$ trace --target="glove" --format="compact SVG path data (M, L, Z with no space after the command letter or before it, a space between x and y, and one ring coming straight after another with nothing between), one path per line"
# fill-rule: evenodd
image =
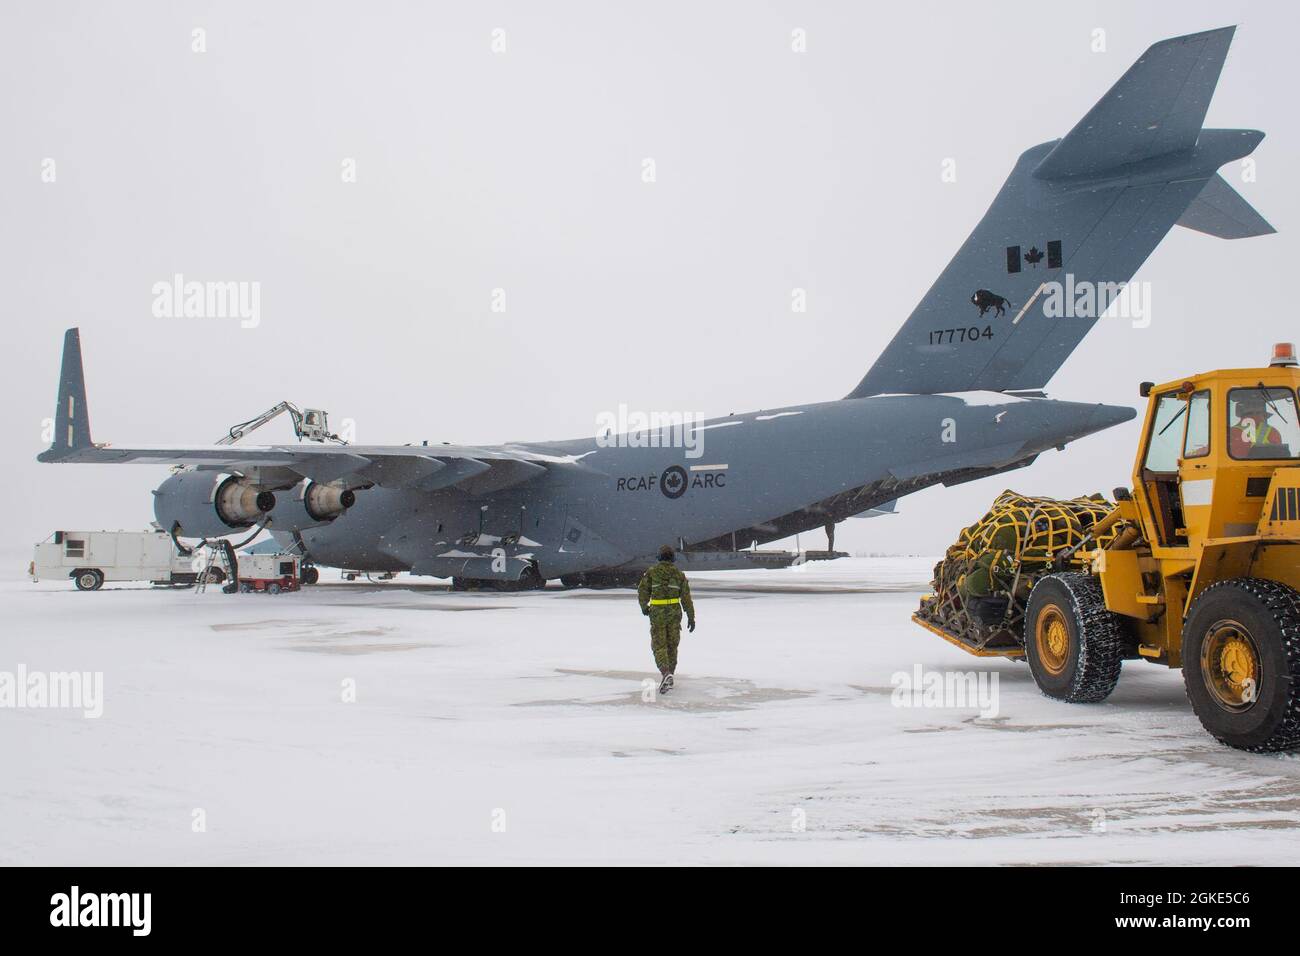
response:
M693 632L695 629L695 621L692 619L688 621L688 632Z

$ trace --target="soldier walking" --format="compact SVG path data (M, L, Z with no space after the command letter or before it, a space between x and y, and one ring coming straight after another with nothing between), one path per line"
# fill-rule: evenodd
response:
M695 630L695 614L688 580L685 574L674 565L675 553L672 547L665 545L659 551L658 562L645 571L638 585L638 598L642 613L650 618L651 646L657 666L662 676L659 693L667 693L672 689L680 639L682 610L686 613L689 632Z

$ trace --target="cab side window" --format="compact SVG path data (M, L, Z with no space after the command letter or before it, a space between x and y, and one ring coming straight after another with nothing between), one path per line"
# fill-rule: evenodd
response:
M1211 414L1210 391L1204 390L1197 392L1191 397L1187 414L1188 419L1183 454L1183 458L1196 458L1208 455L1210 450Z
M1188 405L1187 399L1171 393L1159 398L1154 418L1144 465L1146 470L1158 473L1176 473L1185 431Z

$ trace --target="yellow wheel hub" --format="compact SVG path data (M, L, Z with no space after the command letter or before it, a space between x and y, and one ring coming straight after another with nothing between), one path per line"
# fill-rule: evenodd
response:
M1064 671L1069 655L1069 633L1065 617L1061 610L1055 605L1048 605L1043 610L1036 623L1035 636L1037 655L1044 668L1053 675L1059 675Z
M1210 628L1202 645L1200 662L1205 685L1220 706L1230 711L1239 712L1251 708L1257 698L1261 672L1261 664L1259 652L1248 630L1236 621L1220 621Z

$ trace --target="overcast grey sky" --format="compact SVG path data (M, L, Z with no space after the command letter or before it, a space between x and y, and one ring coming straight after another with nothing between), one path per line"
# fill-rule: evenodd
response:
M1207 125L1264 129L1254 183L1223 171L1280 232L1232 243L1176 228L1136 276L1153 284L1150 328L1103 320L1049 385L1053 397L1138 405L1137 383L1218 367L1261 364L1274 340L1300 339L1294 303L1300 123L1293 5L1249 2L1077 3L258 3L6 3L1 34L0 252L7 314L5 474L12 476L9 550L24 548L56 527L145 527L161 467L37 466L42 420L52 414L62 329L82 327L94 439L119 443L208 442L280 398L327 408L364 442L537 440L594 434L597 414L619 407L724 413L839 398L855 385L975 224L1023 148L1064 134L1149 44L1168 36L1239 23ZM1068 496L1127 484L1138 428L1133 423L1045 456L1026 472L904 498L897 517L845 523L836 542L855 550L937 553L1008 484L1024 492ZM153 284L174 276L261 283L261 322L154 317ZM807 313L791 313L791 289L807 289ZM944 159L956 160L956 183L940 180ZM791 51L793 30L806 30L806 53ZM505 289L506 312L492 312L493 289ZM643 182L644 159L654 159L656 182ZM1094 30L1105 30L1105 52L1093 52Z

